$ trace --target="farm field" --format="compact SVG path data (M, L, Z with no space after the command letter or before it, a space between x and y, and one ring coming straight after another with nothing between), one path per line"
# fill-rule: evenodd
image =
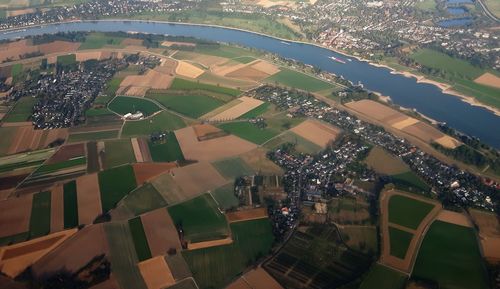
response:
M405 172L410 171L410 168L400 159L390 154L380 147L375 145L370 151L370 152L364 162L371 168L377 172L381 174L391 175L400 174Z
M489 261L493 263L500 260L500 249L498 245L500 241L500 221L495 213L488 212L475 209L470 209L469 212L475 225L479 227L479 238L482 246L483 252L484 257Z
M119 96L110 101L112 102L108 104L109 109L121 115L124 115L128 113L134 113L138 111L142 112L146 117L151 115L156 112L161 110L156 104L152 102L147 99L133 97Z
M301 123L291 129L292 132L315 144L323 149L327 147L328 144L335 140L340 133L340 129L331 125L327 124L314 120L309 119Z
M290 130L285 132L282 134L272 139L265 144L265 147L271 149L277 149L286 143L290 143L294 145L294 150L301 153L314 154L320 152L323 148L298 135Z
M76 54L70 54L66 55L63 55L57 56L57 63L58 65L67 66L74 65L77 63L76 58Z
M51 222L51 191L47 191L39 193L33 195L33 200L30 221L30 237L33 238L44 236L50 232Z
M237 207L239 205L239 201L236 197L234 193L234 184L231 183L215 189L212 193L212 194L214 198L222 209L228 209L233 207Z
M226 123L219 125L220 128L243 139L247 140L256 144L262 144L264 143L278 134L279 133L267 128L262 129L258 127L254 124L247 122L232 122L230 123Z
M163 111L150 118L142 120L132 121L126 121L123 127L122 136L127 137L146 135L150 135L152 133L167 131L170 131L182 128L186 126L186 121L182 118L172 113L165 111Z
M69 139L68 137L68 142L75 142L92 141L108 139L114 139L118 137L119 130L105 130L104 131L100 131L83 133L76 133L70 134Z
M57 163L51 164L44 164L37 169L33 174L34 175L39 175L52 173L70 168L79 166L84 168L82 169L86 169L86 157L78 157L73 159Z
M118 140L105 141L105 152L103 162L104 168L107 169L126 164L134 163L136 161L132 146L130 139L120 139Z
M356 225L367 224L371 222L369 211L369 204L365 201L361 199L343 198L337 198L332 200L328 206L328 213L330 217L336 222L340 224L352 224Z
M170 216L165 208L159 208L142 215L141 219L144 229L150 250L152 256L156 256L163 255L173 248L180 251L182 249L177 229ZM182 269L183 265L178 269ZM172 268L175 272L176 268ZM189 272L183 275L190 274Z
M135 217L137 218L130 219L128 222L134 245L139 261L143 261L148 259L152 257L151 253L145 233L143 225L140 217Z
M124 198L120 205L117 209L118 210L123 206L127 211L131 212L133 216L139 215L167 205L167 203L158 192L153 185L147 183L133 191Z
M391 176L392 183L394 183L397 188L400 188L406 191L415 192L419 193L420 192L429 192L431 187L427 184L418 176L414 172L410 171L405 173L396 174Z
M401 259L405 259L410 243L414 235L405 231L389 226L390 249L390 253L391 255Z
M389 222L403 226L412 229L416 230L422 221L431 211L434 208L435 204L429 202L429 203L410 198L400 195L392 195L389 200Z
M376 288L393 289L403 289L405 282L407 278L406 275L402 274L387 267L383 265L377 263L372 266L370 270L364 278L361 284L360 289L372 289Z
M219 172L224 177L229 180L233 180L238 177L249 175L253 174L255 172L240 158L230 158L232 159L227 159L214 162L213 165Z
M168 207L168 211L173 220L174 224L181 225L185 233L185 239L193 242L197 242L221 239L227 237L229 233L227 230L227 223L224 216L219 211L216 204L210 195L205 194L190 200L183 203Z
M85 40L82 44L79 49L81 50L90 49L95 49L102 48L107 45L120 45L124 38L118 37L113 37L104 33L99 33L95 32L90 34L86 36Z
M295 71L288 69L282 69L281 71L274 75L264 80L264 81L272 84L279 83L288 87L299 89L312 92L315 92L324 90L334 88L334 85L323 81L308 75Z
M132 166L128 165L117 167L112 169L106 170L99 173L99 184L101 196L102 209L104 213L115 207L118 202L125 196L129 193L136 188L136 182Z
M378 248L377 234L378 232L376 226L370 226L364 225L360 226L354 225L344 225L341 229L343 234L347 235L346 242L346 244L352 248L361 252L372 253L377 252Z
M418 254L415 265L413 275L420 278L424 278L436 281L443 288L476 288L480 289L489 287L488 285L485 268L478 246L474 231L470 228L439 221L435 221L431 226L425 237Z
M172 132L168 132L164 140L155 142L149 141L148 144L149 150L153 161L158 162L169 162L180 161L184 160L184 156L178 142L176 135Z
M212 92L218 94L227 95L233 98L237 96L241 93L239 90L220 86L187 80L179 78L175 78L170 87L171 90L188 91L205 91Z
M23 122L28 120L32 113L32 109L36 102L36 99L31 97L21 97L16 103L13 109L3 119L4 122Z
M78 226L78 211L77 194L77 190L76 181L71 181L64 184L63 188L64 218L64 227L65 229L69 228L73 228Z
M255 118L262 115L263 114L268 110L271 105L270 103L266 102L265 102L253 109L238 117L238 119L246 119Z
M192 93L188 94L183 94L169 93L168 91L165 93L150 93L146 96L157 101L167 108L192 118L197 118L211 111L224 104L222 100L203 94Z
M143 185L161 175L168 172L172 169L179 166L174 162L165 163L159 162L145 162L143 163L137 163L132 165L135 173L136 181L138 185Z
M183 255L191 270L195 279L201 288L221 288L230 282L237 274L241 273L248 264L252 263L258 258L266 255L270 249L273 242L273 237L268 219L256 220L236 223L231 225L231 229L234 241L233 244L213 247L195 250L184 251Z

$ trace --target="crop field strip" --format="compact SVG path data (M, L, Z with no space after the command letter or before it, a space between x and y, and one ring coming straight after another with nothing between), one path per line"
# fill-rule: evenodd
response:
M33 195L33 200L30 221L30 230L29 228L31 238L44 236L50 232L51 218L51 191L46 191L39 193Z
M137 218L130 219L128 222L132 236L135 248L139 261L143 261L148 259L152 257L151 253L146 236L142 222L140 217L135 217Z
M164 140L154 142L150 141L148 143L149 150L153 161L158 162L165 162L182 161L184 160L184 156L177 140L176 135L172 132L168 132Z
M128 165L117 167L112 169L103 171L99 173L99 184L101 196L102 210L106 212L115 207L118 202L125 196L129 193L136 188L136 182L132 166Z
M403 226L411 229L416 230L426 215L430 213L433 208L434 208L435 204L423 202L418 200L408 198L404 196L400 195L393 195L389 200L389 222Z
M105 141L105 148L104 161L103 161L105 169L109 169L121 165L134 163L136 161L130 139L118 139L120 140Z
M63 196L64 208L64 229L71 228L78 226L78 209L77 194L77 190L76 181L71 181L63 185L64 192Z

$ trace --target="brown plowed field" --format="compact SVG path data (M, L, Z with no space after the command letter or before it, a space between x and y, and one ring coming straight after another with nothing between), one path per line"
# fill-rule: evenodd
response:
M193 127L188 127L175 131L175 134L184 156L188 160L211 161L223 158L227 158L239 155L252 150L258 146L256 145L233 135L229 135L208 140L199 141Z
M190 78L196 78L203 74L205 71L202 69L192 64L185 61L179 61L175 71L179 75Z
M144 161L137 138L132 138L131 141L132 146L134 154L135 160L136 158L137 163L141 163L144 162Z
M63 231L17 244L1 248L0 253L1 257L0 264L1 271L5 274L13 278L24 271L28 267L34 263L66 240L77 232L76 228L71 230Z
M63 197L64 191L62 185L56 185L51 191L51 228L51 232L56 232L60 231L64 229L64 201Z
M129 46L130 45L137 46L141 46L143 45L143 41L142 39L132 38L127 38L123 40L122 39L121 45Z
M228 238L216 240L200 242L192 243L188 243L188 250L193 250L206 248L218 246L227 245L232 244L233 242L232 238L229 238L228 236Z
M427 230L442 209L442 207L440 203L434 200L413 194L394 190L381 192L380 200L381 222L382 246L380 261L383 264L401 271L409 273L417 257L418 250ZM389 220L389 200L394 195L401 195L405 197L436 205L424 218L416 230L412 230L396 224L390 223L390 226L402 230L413 233L413 237L409 245L404 259L398 258L390 254Z
M489 261L493 263L500 263L500 217L494 213L471 209L469 212L474 222L479 228L479 236L483 251L484 257Z
M23 126L18 128L13 140L8 150L8 154L13 154L30 150L36 150L38 147L44 130L34 130L30 124L29 126Z
M76 42L60 41L55 41L53 42L39 45L40 52L44 54L60 53L64 52L68 53L70 52L74 52L80 47L81 43Z
M243 210L232 212L227 213L226 216L227 218L230 223L242 221L252 220L266 218L268 217L267 210L266 208L255 208L253 209Z
M75 272L84 266L95 257L104 254L109 255L109 249L107 240L103 225L102 224L98 224L85 227L77 232L74 236L46 255L36 262L35 263L32 268L35 276L39 277L46 274L52 274L62 269L66 269L70 272Z
M81 144L72 144L61 146L55 153L52 157L47 160L46 164L54 164L60 162L66 161L76 157L84 156L85 154L85 147L83 143L79 143Z
M219 65L228 61L229 59L227 58L216 56L201 54L183 51L182 52L182 53L185 57L182 58L184 59L201 64L206 67L211 67L217 65Z
M31 213L32 205L32 195L29 195L21 197L8 199L0 202L0 238L26 232L29 230L29 225Z
M339 128L314 120L307 120L291 129L291 131L302 137L323 148L325 148L328 144L336 139L339 134L341 130Z
M143 162L152 162L152 158L150 153L148 144L146 139L140 138L139 137L138 142L142 156Z
M275 74L281 70L274 65L268 62L261 60L256 60L241 67L236 65L236 70L232 70L232 68L229 68L229 72L225 72L224 76L234 78L245 80L256 81L260 81L271 76L271 75Z
M218 188L227 183L224 177L220 175L218 171L209 163L205 162L201 162L183 167L171 169L171 174L175 182L180 188L187 198L193 197L204 192Z
M473 227L473 225L469 219L465 214L447 210L442 209L444 210L441 210L436 218L438 220L449 223L467 227Z
M264 102L254 98L244 96L237 99L241 102L221 112L214 116L210 117L210 121L217 121L232 120L237 118L259 106Z
M365 100L356 101L345 104L348 107L370 118L378 121L395 129L400 130L424 141L430 143L435 141L440 143L440 144L449 148L454 148L460 145L461 143L439 131L436 127L406 115L381 103L374 101L365 99Z
M147 213L141 216L141 219L152 256L165 255L169 249L174 248L178 251L182 250L178 234L175 226L170 216L165 208L161 208Z
M196 45L195 43L185 42L166 41L165 41L163 41L161 45L164 46L168 47L175 46L180 46L195 47Z
M80 177L76 179L77 189L78 217L80 225L85 224L92 224L95 218L102 213L100 191L97 172L93 174L85 175Z
M222 130L212 125L208 124L198 124L193 126L194 131L198 139L202 138L202 139L207 137L207 136L220 133Z
M116 279L111 272L109 279L108 279L105 281L97 284L89 288L90 289L120 289L120 287Z
M172 76L175 76L175 71L178 64L178 63L176 60L168 58L163 58L161 62L160 66L155 67L155 71Z
M175 284L175 280L165 259L162 255L139 263L138 265L139 269L148 289L160 289L168 287Z
M146 74L142 75L132 75L128 76L120 83L120 87L128 87L130 86L145 87L153 89L168 89L173 79L173 76L166 74L161 73L154 70L149 70Z
M497 88L500 88L500 77L497 76L490 73L484 73L484 74L474 80L474 82L485 85Z
M132 165L137 182L138 185L141 185L153 178L171 170L172 169L177 167L177 165L174 161L170 163L137 163Z

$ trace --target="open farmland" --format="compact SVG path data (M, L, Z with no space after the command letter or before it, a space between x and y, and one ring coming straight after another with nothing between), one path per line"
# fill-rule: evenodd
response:
M90 34L85 37L85 41L82 44L79 49L81 50L88 49L95 49L102 48L107 45L119 45L123 41L123 37L113 37L104 33L95 32Z
M381 174L391 175L403 173L409 171L410 169L402 160L390 154L379 146L374 146L370 151L370 152L364 162L371 168L377 172Z
M185 234L184 237L186 241L197 242L226 238L229 234L226 219L219 211L216 204L210 195L206 194L180 204L169 207L168 211L173 220L174 224L183 228Z
M169 132L163 140L157 141L148 141L148 147L153 161L158 162L170 162L181 161L185 159L176 136L173 132Z
M226 123L219 125L220 128L243 139L247 140L256 144L262 144L274 137L279 133L275 131L267 128L260 128L256 125L248 122L236 122Z
M321 225L316 225L295 232L282 250L264 265L268 272L281 283L285 282L290 288L301 288L306 284L311 287L324 289L337 288L358 278L367 270L371 263L372 259L370 255L366 255L350 249L343 244L336 230L333 226Z
M436 205L430 202L425 202L418 200L406 197L403 195L392 195L389 200L389 222L403 226L412 229L416 230L422 221L431 211ZM410 214L407 212L413 212Z
M226 159L214 162L213 165L219 172L222 175L229 180L233 180L238 177L251 175L255 172L240 158L229 158L231 159Z
M389 226L388 231L389 229L390 249L390 255L394 256L400 259L405 259L411 241L414 235L411 233Z
M103 171L99 173L99 184L101 196L102 209L104 213L115 207L118 202L125 196L130 192L136 188L136 182L133 169L131 165L124 165L126 166L117 167L109 170Z
M227 220L231 223L239 222L244 221L260 219L266 218L268 217L266 208L253 208L255 209L250 209L234 211L235 212L229 212L226 214Z
M441 288L476 288L480 289L489 287L487 283L487 276L481 255L473 229L440 221L435 221L431 226L424 239L418 254L413 273L416 277L428 279L436 281Z
M219 113L213 116L209 116L208 120L213 121L224 121L236 119L250 111L260 106L263 102L260 100L244 96L237 99L238 103Z
M128 222L132 236L135 248L139 261L143 261L148 259L152 257L151 252L148 245L148 241L145 234L143 225L140 217L135 217L137 218L130 219Z
M166 111L163 111L150 118L141 120L126 121L123 127L122 135L129 137L134 136L149 135L158 132L174 130L182 128L186 126L186 121L182 118L170 112Z
M103 163L105 169L107 169L126 164L134 163L136 161L135 158L132 146L130 139L118 139L120 140L105 141L105 150Z
M197 118L211 111L224 104L223 101L214 97L200 93L173 93L168 91L165 93L150 93L146 96L157 101L167 108L182 114L193 118Z
M130 218L153 210L168 205L159 192L151 185L152 184L147 183L142 186L136 189L129 194L121 201L116 209L112 210L111 214L114 219Z
M175 78L170 88L171 90L200 91L206 91L218 94L234 97L238 96L241 92L239 90L220 86L218 85L214 85L186 80L185 79Z
M148 163L138 163L132 165L135 173L136 181L138 185L142 185L151 180L164 173L168 172L172 169L177 167L177 164L173 162L165 163L155 163L152 162Z
M288 87L299 89L311 92L315 92L334 88L334 85L321 80L303 73L288 69L282 69L281 71L264 80L266 82L273 84L278 83L284 85Z
M175 135L178 141L185 159L189 160L208 161L212 161L224 158L232 157L251 151L257 147L253 144L238 137L232 135L228 135L201 141L199 140L193 127L187 127L182 129L175 131Z
M38 237L46 235L50 232L51 218L51 192L49 191L38 193L33 195L33 200L30 221L30 237Z
M401 173L397 174L391 176L391 181L396 187L396 188L411 192L421 193L421 192L425 193L430 191L431 187L426 183L417 175L411 171Z
M28 120L28 119L31 115L33 111L33 107L36 103L36 99L32 97L21 97L16 103L13 108L7 115L3 120L5 122L24 122Z
M170 216L165 208L159 208L141 216L141 218L152 257L153 256L163 255L172 249L181 250L181 245L177 229Z
M79 222L78 221L78 211L77 192L77 188L76 181L71 181L63 185L63 200L64 208L63 212L64 220L64 228L72 228L78 226Z
M9 199L0 201L0 238L2 239L24 233L29 231L30 219L31 209L32 211L33 195L28 195L22 197Z
M328 213L330 218L337 223L342 224L355 224L357 225L370 223L369 204L365 201L361 199L347 198L339 198L332 200L328 207Z
M124 115L128 113L134 113L138 111L142 112L146 116L150 116L156 112L161 110L156 104L146 99L132 97L118 96L108 105L109 109L121 115Z
M474 209L470 209L469 212L471 216L473 221L479 228L479 238L482 246L484 257L488 260L492 262L496 262L500 260L500 248L498 245L500 241L500 221L498 217L495 213L487 212Z
M490 73L484 73L484 74L474 80L477 83L485 85L490 86L497 88L500 88L500 77Z
M68 139L68 142L74 142L93 141L107 139L114 139L118 137L119 130L104 130L100 131L90 132L76 133L71 133Z
M165 288L174 284L175 284L175 280L165 259L163 256L159 256L139 263L138 266L142 276L146 284L148 289L152 289Z
M51 211L50 222L51 220L50 228L50 232L52 233L60 231L64 229L64 189L62 185L57 185L51 189Z
M251 270L235 281L228 286L227 289L249 289L255 288L278 289L282 289L284 288L261 267Z
M330 143L336 139L340 132L340 129L324 123L314 120L307 120L292 128L291 131L300 136L312 142L322 148L324 148Z
M294 151L302 153L315 154L323 150L323 148L289 130L277 136L265 143L264 147L272 150L277 149L284 145L284 144L289 143L294 145Z
M95 218L103 212L101 202L101 194L99 186L98 173L92 173L94 174L85 175L76 179L77 205L78 203L78 222L80 225L85 224L92 224Z
M198 77L205 72L204 70L188 62L184 61L179 61L178 65L176 68L176 72L178 75L190 78L194 78L193 79Z
M347 236L347 239L344 235L344 239L347 245L353 249L357 250L361 252L371 253L372 254L378 251L378 245L377 234L378 232L376 226L360 225L345 225L341 227L341 232Z
M246 268L248 264L252 263L261 256L265 256L269 251L273 242L273 237L269 220L263 219L236 223L231 225L231 229L234 241L232 244L195 250L184 251L183 254L192 272L195 279L201 288L222 288Z
M403 274L389 268L383 265L377 263L372 266L370 270L364 278L361 284L360 289L372 289L376 288L393 289L402 289L405 283L407 276Z
M168 89L172 82L173 76L169 73L162 73L155 70L150 70L146 73L141 75L129 75L124 78L121 82L117 94L121 94L134 96L144 96L143 92L145 92L149 89ZM135 94L134 91L142 91L142 94ZM129 93L128 89L131 89L130 93Z
M235 196L234 191L234 184L230 183L221 187L217 188L212 192L211 193L214 198L218 204L220 208L226 210L231 208L236 207L239 205L239 201L237 197Z

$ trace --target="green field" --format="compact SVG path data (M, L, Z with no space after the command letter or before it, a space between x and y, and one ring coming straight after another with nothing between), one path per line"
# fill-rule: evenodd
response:
M218 126L222 129L237 136L244 139L257 144L262 144L274 137L279 133L267 128L262 129L253 124L249 122L241 121L243 122L237 122L225 123Z
M115 98L108 106L109 109L121 115L124 115L128 113L134 113L138 111L142 112L145 116L149 116L156 112L162 109L154 103L144 98L129 97L123 96L119 96Z
M52 149L47 149L30 152L21 153L7 156L0 158L0 172L6 172L21 168L24 168L38 166L41 164L55 152L55 148L50 148Z
M272 233L270 222L268 219L262 219L249 221L238 222L231 225L234 243L230 245L220 246L197 250L183 251L183 254L200 288L222 288L247 267L258 259L268 254L274 240Z
M107 169L125 164L135 163L136 161L132 145L130 139L118 139L120 140L105 141L105 155L103 163L105 169Z
M247 56L240 56L242 57L237 57L232 59L232 60L242 63L246 64L251 62L257 59L253 58L255 57Z
M95 101L93 102L96 104L107 104L111 98L115 96L116 92L119 88L121 81L122 83L123 78L119 77L115 77L108 81L108 82L105 89L106 95L106 97L97 97Z
M107 45L116 45L114 46L120 45L124 38L120 37L117 37L109 36L104 33L92 33L85 37L85 40L79 48L80 50L87 49L97 49L102 48Z
M64 206L64 229L72 228L78 226L79 221L78 220L78 214L77 193L77 189L76 182L74 180L64 184L63 200Z
M415 192L429 192L431 188L418 176L414 172L410 171L404 173L392 175L391 178L396 187L406 191Z
M188 94L166 93L156 93L154 94L148 94L147 97L156 100L168 109L172 110L192 118L197 118L211 111L224 104L224 101L204 94L193 93Z
M176 138L175 133L169 132L164 140L160 142L154 142L149 141L148 145L152 159L153 161L158 162L168 162L184 160L184 157L182 151Z
M35 106L36 100L36 99L32 97L22 97L17 101L15 105L9 113L4 117L3 121L6 122L23 122L29 120L27 119L31 116L33 109L34 104Z
M193 242L197 242L220 239L228 236L226 219L219 211L215 202L209 194L205 194L198 197L176 205L169 207L168 211L174 222L178 226L182 226L185 234L185 239Z
M416 277L433 280L439 283L439 288L452 289L461 289L476 288L478 289L489 288L486 270L478 245L474 230L470 228L465 227L440 221L435 221L431 226L426 234L418 254L413 273Z
M186 122L180 117L172 113L166 111L162 111L151 118L142 120L134 121L126 121L122 131L122 136L130 137L134 136L149 135L156 132L177 130L186 126Z
M284 85L288 87L299 89L312 92L320 91L334 88L334 85L297 71L292 70L284 68L282 68L280 72L269 77L265 81L269 83L276 83Z
M85 113L86 117L91 117L107 115L113 115L113 113L109 110L106 108L89 108Z
M233 158L217 161L212 163L217 170L222 175L227 179L233 180L238 177L250 175L254 173L254 171L240 158Z
M109 253L107 256L112 264L113 275L117 280L121 289L148 289L144 281L137 265L138 261L137 253L136 252L134 242L128 222L110 222L104 224L104 229L106 233L108 244L114 244L109 247Z
M416 230L422 221L431 211L434 207L434 204L427 203L399 195L394 195L390 197L388 206L389 222L392 223L404 226L408 228ZM411 211L411 214L407 213Z
M431 12L436 10L436 1L434 0L422 0L424 1L420 1L416 2L415 7L421 10Z
M18 77L23 71L23 64L19 63L12 65L11 71L11 75L14 79Z
M135 218L128 221L133 240L134 241L134 245L139 261L143 261L148 259L152 257L150 249L147 240L144 230L142 222L140 216Z
M235 89L214 85L187 80L179 78L175 78L170 87L171 90L188 90L186 91L194 90L198 90L207 91L219 94L227 95L235 97L241 94L241 91Z
M155 209L163 207L167 205L167 203L153 185L147 183L142 186L138 188L125 197L121 205L123 206L135 216L151 211Z
M393 270L388 267L375 263L371 268L364 278L359 289L382 289L380 288L389 289L403 289L407 278L406 275Z
M99 184L101 196L102 209L104 213L115 207L118 202L125 196L130 192L136 188L136 182L134 172L132 166L128 165L117 167L107 170L99 172Z
M113 139L118 137L119 130L108 130L106 131L102 131L83 133L70 134L69 139L68 137L68 142L76 142L89 141L98 140Z
M413 234L389 226L390 248L390 254L401 259L404 259L410 243L413 237Z
M32 208L31 212L29 229L30 233L30 238L34 238L43 236L50 233L51 219L51 191L46 191L39 193L33 195L33 199Z
M222 209L228 209L239 206L239 201L235 195L234 192L234 185L235 184L232 183L225 185L214 190L212 193L213 196L219 205Z
M82 166L86 165L86 157L82 156L82 157L73 158L73 159L53 164L51 164L43 165L34 172L34 175L38 175L51 173L73 167L78 166Z
M427 67L445 70L447 72L461 75L470 79L474 79L478 77L485 72L483 69L473 66L469 62L455 58L453 58L443 53L431 49L423 48L425 49L420 49L412 53L410 57L419 63Z
M66 55L63 55L57 56L57 63L58 65L67 66L76 64L76 54L70 54Z

